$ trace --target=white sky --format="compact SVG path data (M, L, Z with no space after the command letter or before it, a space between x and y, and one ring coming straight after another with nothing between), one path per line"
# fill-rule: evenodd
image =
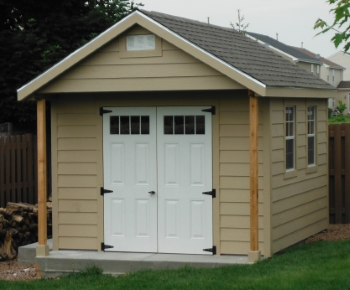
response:
M280 41L289 45L300 47L303 41L303 47L319 54L324 57L328 57L343 48L340 45L337 50L330 40L333 35L332 31L325 34L314 36L319 32L313 29L315 21L319 18L331 23L333 18L329 11L331 7L326 2L326 0L256 0L218 0L214 1L204 0L142 0L134 2L141 2L146 5L141 8L150 11L155 11L196 20L207 22L207 17L210 17L210 23L221 26L230 27L230 22L237 23L237 9L241 9L241 13L245 18L244 23L249 23L248 31L267 35L271 37L275 38L277 33Z

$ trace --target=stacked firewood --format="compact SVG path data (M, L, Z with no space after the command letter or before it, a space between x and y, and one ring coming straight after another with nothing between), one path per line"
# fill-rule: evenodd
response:
M38 241L38 207L35 205L24 203L16 203L8 202L6 208L0 208L0 261L14 259L17 255L18 251L18 247L29 244L34 243ZM47 203L47 221L48 225L47 230L48 238L52 238L52 204L51 201Z

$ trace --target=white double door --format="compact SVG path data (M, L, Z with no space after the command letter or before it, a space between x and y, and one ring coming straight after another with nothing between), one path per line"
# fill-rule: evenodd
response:
M105 244L113 247L105 251L146 252L200 254L211 254L203 249L212 248L213 244L212 229L212 196L202 193L212 191L212 150L211 113L201 111L207 107L106 107L107 112L103 116L104 189L114 191L104 194L104 228Z

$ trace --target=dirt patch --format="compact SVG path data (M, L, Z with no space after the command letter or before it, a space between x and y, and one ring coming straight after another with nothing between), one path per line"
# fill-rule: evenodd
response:
M18 265L16 260L8 261L0 262L0 280L8 280L13 281L20 280L25 281L37 279L39 278L36 273L34 265ZM329 229L327 230L312 236L306 240L306 243L310 243L322 240L341 240L350 239L350 224L339 224L335 225L330 225Z
M0 262L0 279L2 280L19 281L17 280L26 281L31 280L38 279L38 277L35 270L34 265L18 265L17 260L10 260L12 261L8 261Z
M341 240L350 239L350 224L337 224L333 225L330 225L329 229L317 234L312 236L306 240L306 243L310 243L322 240Z

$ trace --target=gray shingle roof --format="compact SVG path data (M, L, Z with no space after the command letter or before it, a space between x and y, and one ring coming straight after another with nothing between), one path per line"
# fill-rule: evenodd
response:
M184 18L177 17L157 12L140 10L144 14L168 29L230 65L254 78L269 87L285 87L306 88L335 89L326 82L316 77L266 48L262 45L238 32L231 28L225 28Z

